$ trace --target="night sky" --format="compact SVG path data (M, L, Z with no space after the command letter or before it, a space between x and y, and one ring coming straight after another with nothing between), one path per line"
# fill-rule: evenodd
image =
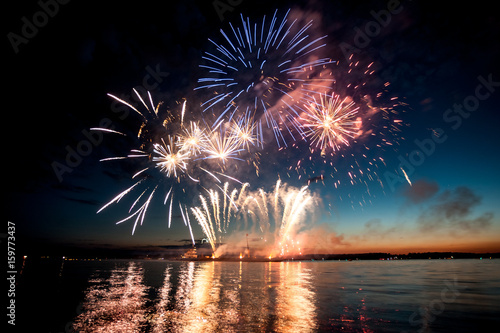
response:
M417 1L307 1L221 1L138 2L106 4L73 1L48 8L50 15L38 14L43 8L34 0L9 9L4 40L6 59L4 126L4 174L7 220L15 223L18 246L38 253L68 246L105 249L145 247L182 244L190 235L178 213L174 214L171 229L167 228L167 208L160 198L152 203L143 225L131 236L132 221L115 226L116 221L127 216L128 205L115 205L96 215L99 208L130 185L134 169L127 163L98 161L135 148L136 141L105 134L101 143L91 144L89 152L63 173L55 172L54 165L67 165L68 149L76 149L88 140L88 130L110 120L116 130L132 133L139 123L134 116L124 117L107 93L131 99L133 87L148 87L155 101L163 101L162 109L178 112L185 98L188 102L189 116L194 119L200 112L201 95L195 91L203 52L211 47L209 38L220 40L219 28L227 29L230 21L240 25L240 13L257 21L276 10L283 15L288 9L314 19L314 31L326 36L328 57L339 62L339 69L346 64L346 45L353 46L355 57L365 64L372 62L375 72L370 79L369 88L379 92L388 81L387 95L398 97L403 125L396 145L371 152L384 159L376 171L381 181L351 184L344 178L359 149L352 146L330 158L337 172L318 154L313 155L303 175L288 170L302 152L295 148L278 150L272 141L261 151L259 175L243 165L230 174L257 187L270 189L279 177L291 186L301 187L322 174L324 180L310 183L309 189L321 199L315 217L302 229L331 253L351 253L381 251L400 253L435 251L500 251L500 164L499 149L500 57L498 12L493 5L428 3ZM358 32L375 25L377 12L393 10L389 22L362 42ZM194 204L198 193L191 188L182 199ZM192 220L195 239L203 236L200 227ZM406 171L412 185L402 176L401 167ZM34 31L26 22L39 24ZM339 178L342 185L335 188L334 184Z

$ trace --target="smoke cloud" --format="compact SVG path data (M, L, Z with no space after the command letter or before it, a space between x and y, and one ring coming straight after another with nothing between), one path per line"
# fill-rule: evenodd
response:
M327 224L323 224L314 226L297 234L296 238L300 243L302 251L302 254L326 254L339 252L339 249L343 249L348 246L350 246L350 243L346 242L343 234L338 234Z
M494 216L492 212L487 212L478 217L471 217L473 211L481 202L481 197L476 194L469 188L461 186L451 190L447 190L438 196L437 203L432 205L424 212L419 217L417 222L421 231L425 232L429 232L444 228L451 228L453 232L460 231L475 231L487 228L489 227Z
M415 182L414 181L413 185L404 190L403 195L412 203L416 204L421 203L429 199L435 195L439 190L439 186L436 182L432 181L423 180L419 180Z

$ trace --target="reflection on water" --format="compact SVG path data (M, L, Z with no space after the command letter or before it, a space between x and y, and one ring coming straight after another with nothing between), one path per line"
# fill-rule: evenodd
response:
M171 321L171 314L169 310L168 310L170 299L169 299L172 287L171 279L171 275L172 267L170 266L165 269L163 286L160 289L158 295L158 301L155 307L155 314L152 320L153 328L153 332L165 332L169 322Z
M89 280L90 286L86 292L82 313L76 318L73 328L79 332L224 332L246 331L307 332L315 329L315 295L311 283L311 272L300 264L290 263L245 263L197 262L167 263L163 275L163 283L151 301L146 298L149 289L144 283L144 269L139 262L131 262L124 266L113 269L109 277L96 274Z
M143 276L143 269L132 261L127 267L112 270L111 275L107 280L100 277L94 278L90 280L92 285L87 291L83 308L83 313L76 318L73 328L78 332L138 332L140 327L144 325L145 317L145 299L146 287L142 284Z
M424 261L384 263L378 262L342 263L281 262L267 263L237 262L186 262L110 261L109 266L94 271L88 283L81 313L74 320L73 329L78 332L308 332L339 331L350 332L453 331L457 332L480 331L483 326L500 324L498 317L500 289L498 280L500 261L483 264L476 261L457 261L453 262Z
M306 332L311 331L316 327L315 316L316 311L315 304L315 295L311 285L311 278L310 270L304 268L301 262L297 263L281 262L279 269L280 282L277 288L277 296L276 303L277 321L276 330L280 332Z

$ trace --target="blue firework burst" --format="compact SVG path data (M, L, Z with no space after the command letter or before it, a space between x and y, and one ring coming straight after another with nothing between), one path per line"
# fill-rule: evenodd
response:
M203 63L199 65L203 73L195 90L203 90L209 93L201 104L203 112L212 109L216 109L217 118L213 126L219 126L223 121L232 119L236 113L243 114L253 113L260 126L264 123L273 133L278 146L286 145L286 135L294 140L296 135L304 137L304 133L296 119L304 105L310 101L311 92L315 92L328 90L333 80L331 75L325 74L326 66L333 62L330 58L320 57L317 52L326 46L326 36L315 37L312 20L300 27L299 19L289 19L290 10L288 10L282 19L278 19L277 9L270 20L265 15L261 22L251 23L249 17L245 18L240 14L241 26L235 26L230 23L228 31L220 30L222 36L220 42L209 39L215 49L203 53Z

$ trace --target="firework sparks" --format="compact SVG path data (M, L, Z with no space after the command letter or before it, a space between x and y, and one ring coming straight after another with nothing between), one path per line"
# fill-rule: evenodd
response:
M162 137L162 145L158 144L154 144L154 152L159 155L152 158L152 161L155 162L162 172L166 173L167 177L173 176L177 177L178 172L182 172L182 173L186 171L187 164L190 158L189 152L177 149L173 138L169 136L166 144Z
M300 253L297 243L293 238L308 212L313 211L313 197L306 186L299 189L282 185L279 179L273 192L266 192L262 187L253 192L247 192L248 183L243 184L239 191L236 189L230 190L227 183L218 187L223 198L222 203L218 192L214 190L207 190L208 197L200 195L200 206L192 208L193 214L200 225L214 252L223 241L225 236L230 233L230 226L231 220L235 224L234 228L241 228L241 220L245 221L245 229L248 221L252 220L252 233L259 231L267 239L274 239L274 247L270 249L272 258L276 255L285 256ZM274 232L272 227L274 224Z
M383 183L379 173L381 167L387 167L381 155L386 150L397 150L401 136L401 128L406 125L399 114L405 104L396 97L388 96L388 82L382 87L378 86L378 81L371 76L375 73L372 62L364 66L362 62L351 60L346 65L338 63L337 70L332 74L336 79L329 94L310 93L312 102L305 102L302 111L297 119L304 132L303 140L293 142L292 147L298 151L296 159L291 160L287 171L295 171L299 179L307 176L308 181L320 179L326 185L330 176L334 181L332 185L336 189L342 186L363 186L370 197L372 184L380 185L383 191ZM357 200L354 196L347 196L353 207L366 205L366 199ZM314 174L321 163L321 175ZM384 89L378 92L374 89ZM318 159L317 152L322 158Z
M320 178L323 183L329 172L334 179L340 170L345 173L344 183L365 185L369 194L368 181L380 181L378 166L385 163L378 151L397 145L396 134L402 125L394 108L399 103L396 97L391 98L389 104L382 94L364 90L373 72L372 63L362 69L359 61L351 61L347 67L334 72L329 65L336 62L322 56L327 37L316 32L311 21L304 23L288 11L280 18L277 11L270 17L264 16L261 21L254 22L240 14L241 23L238 27L229 23L230 29L221 30L221 41L208 40L215 46L215 50L204 52L200 68L208 73L198 79L196 91L208 93L202 97L200 112L186 112L187 101L180 102L177 114L164 111L160 103L155 104L150 93L140 95L134 88L137 106L108 93L108 96L130 108L140 116L137 137L114 129L94 127L90 130L117 135L140 141L140 146L126 154L100 159L106 161L132 160L137 168L132 177L135 182L99 209L98 213L133 192L137 195L128 211L129 215L116 223L120 224L135 217L132 234L138 225L142 225L155 193L166 193L163 204L168 206L168 228L171 226L173 210L179 210L194 242L189 215L196 219L214 252L232 226L242 227L230 221L244 222L244 229L248 229L248 221L252 222L252 232L259 232L274 239L275 246L271 254L284 256L301 250L294 237L315 202L307 186L300 188L290 187L278 180L272 192L260 188L254 191L249 190L250 185L224 173L229 170L240 170L237 161L244 161L259 174L258 160L261 153L250 154L251 149L264 148L265 134L272 138L271 129L280 151L299 149L287 171L288 177L294 168L299 179L305 176L309 181L317 179L317 162L332 166L331 171L323 166ZM183 201L190 186L207 189L199 197L199 206L190 208ZM232 189L228 182L223 183L220 176L239 183L241 187ZM214 121L207 121L199 116L209 109ZM313 159L314 153L320 151L322 159ZM339 187L342 181L336 178L334 186ZM195 122L189 119L194 114L199 115ZM410 186L409 176L402 170ZM289 147L289 137L293 142Z
M183 129L183 132L179 135L179 139L177 143L181 151L187 151L191 156L195 157L199 155L202 149L207 143L208 140L206 132L203 128L200 128L199 124L195 122L190 122L189 127Z
M271 19L264 16L261 22L251 24L249 17L245 18L241 15L241 27L235 27L230 23L230 33L221 29L222 39L221 43L208 39L216 48L214 52L205 52L202 59L206 62L199 67L209 72L207 76L198 79L198 87L194 90L205 90L214 94L201 104L204 112L217 105L223 109L214 125L216 126L226 117L231 120L236 112L248 112L253 109L259 118L257 122L259 127L264 123L273 130L278 147L287 143L281 129L291 134L290 124L298 113L297 101L310 98L306 93L314 89L327 90L333 80L320 75L325 66L332 63L331 59L318 57L316 53L326 45L325 40L327 36L313 37L312 27L313 23L309 21L301 29L296 19L288 23L289 9L280 21L276 10Z
M245 150L241 148L240 143L235 136L233 136L227 131L220 127L219 129L215 129L211 134L205 145L203 147L203 151L206 155L203 159L216 159L225 164L229 159L233 159L242 160L237 157L239 152Z
M262 142L262 134L259 130L259 128L252 118L248 112L247 114L241 117L237 120L232 122L230 130L230 136L236 140L236 144L241 147L246 149L247 151L250 150L250 145L255 146L259 146Z
M117 225L136 217L131 234L134 234L138 225L142 225L148 208L154 195L158 190L159 183L155 184L154 189L147 185L154 177L150 177L153 170L158 170L164 177L158 178L169 183L168 190L163 203L168 206L168 227L170 228L172 220L172 211L178 206L173 204L175 188L184 191L187 185L186 180L199 183L200 179L191 173L201 170L220 183L214 172L234 180L238 180L215 170L211 171L200 166L198 162L208 159L216 159L224 164L230 159L238 159L237 155L243 150L241 146L254 138L250 136L246 141L242 141L241 134L238 139L228 131L223 130L226 126L222 126L208 134L206 129L200 127L199 123L190 121L188 127L183 126L186 107L186 100L182 105L180 127L172 126L173 117L169 114L162 116L159 112L160 103L155 107L150 92L145 100L134 90L142 104L146 108L146 112L142 112L131 104L112 95L108 95L129 107L142 116L137 137L141 140L141 149L132 149L127 156L118 156L101 159L101 161L112 161L130 159L141 159L140 169L132 175L132 179L139 178L134 184L122 192L98 210L98 213L112 204L117 203L126 195L142 188L129 210L129 216L117 222ZM189 227L192 234L187 207L183 208L179 201L179 208L185 224ZM127 136L121 132L104 128L92 128L93 131L99 131ZM132 212L135 206L139 207L136 211ZM243 126L243 131L248 128ZM175 198L179 200L179 194Z
M308 106L305 114L303 127L306 129L306 136L311 139L311 145L320 148L324 154L325 150L328 148L335 150L340 150L340 144L349 146L349 139L355 138L358 131L361 126L361 119L355 117L360 107L355 107L355 103L347 98L341 99L339 95L332 93L331 97L324 95L320 98L320 102L316 104L316 100Z
M126 136L127 135L121 132L117 131L107 128L90 128L91 131L100 131L110 133L118 134L124 136Z
M140 208L135 211L137 212L135 212L129 216L117 222L116 223L116 224L120 224L128 220L137 215L137 217L135 221L133 226L132 235L134 234L138 223L140 220L140 225L142 225L145 217L146 212L148 208L152 198L157 188L156 186L151 192L148 198ZM130 210L133 208L140 198L145 192L143 192L137 199L132 206Z
M412 184L405 170L401 167L400 169L401 169L407 181L410 185L411 187L412 185Z
M226 182L223 187L218 187L222 194L223 201L222 208L220 200L219 192L213 189L207 190L208 197L201 195L199 197L201 205L190 209L201 227L213 250L215 252L218 244L222 242L223 234L227 233L227 229L229 228L231 217L236 218L236 214L239 210L239 207L235 200L238 191L237 189L229 190L229 183ZM240 195L242 193L247 185L243 185L240 191Z
M295 234L301 226L307 213L312 211L314 206L313 201L313 197L307 186L297 189L292 187L288 187L278 179L273 192L265 193L261 188L257 191L259 195L254 198L255 207L253 211L258 222L261 230L264 234L270 233L271 227L271 219L274 219L274 247L271 251L271 258L277 253L281 256L286 256L301 253L294 238ZM272 202L272 206L267 204ZM273 210L268 210L269 206Z

